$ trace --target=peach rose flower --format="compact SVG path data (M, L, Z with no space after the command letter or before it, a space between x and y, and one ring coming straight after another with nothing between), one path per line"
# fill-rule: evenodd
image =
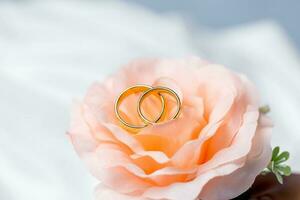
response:
M125 66L117 73L100 83L93 84L82 101L75 103L71 121L71 126L68 132L71 140L78 154L90 171L100 182L95 191L96 200L192 200L196 199L223 200L234 198L248 189L254 181L255 177L266 167L271 157L270 137L272 128L270 120L265 116L259 113L259 96L255 87L245 76L231 71L222 66L205 62L198 58L193 57L186 59L143 59L134 61ZM179 118L148 126L137 132L122 128L114 112L114 104L117 97L122 91L136 84L141 84L166 86L176 91L182 101L182 109ZM136 110L137 99L140 94L128 96L119 109L127 120L134 123L141 123ZM159 112L160 106L156 101L145 103L145 111L150 117ZM170 105L167 112L171 113L173 109Z

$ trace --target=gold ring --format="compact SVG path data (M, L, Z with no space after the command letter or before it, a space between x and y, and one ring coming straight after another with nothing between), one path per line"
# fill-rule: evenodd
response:
M123 91L118 97L115 103L115 108L114 106L116 116L122 124L130 128L137 129L146 128L144 127L148 126L148 123L146 123L142 125L134 125L127 122L122 118L119 112L119 107L121 103L124 99L130 95L135 93L148 91L152 89L153 89L153 87L146 85L136 85L131 87L130 87ZM161 101L162 105L162 109L158 117L152 122L149 120L151 123L155 123L159 121L163 115L165 110L165 101L163 96L159 94L160 96ZM140 106L137 107L140 108Z
M156 123L157 122L153 122L146 118L141 109L141 106L146 97L150 95L151 93L156 92L161 95L163 95L160 93L165 93L169 94L175 98L177 103L177 108L175 113L171 119L174 119L178 117L181 109L181 101L179 97L176 93L176 92L169 88L165 87L152 87L143 93L141 97L139 98L138 105L138 113L145 123L150 124Z

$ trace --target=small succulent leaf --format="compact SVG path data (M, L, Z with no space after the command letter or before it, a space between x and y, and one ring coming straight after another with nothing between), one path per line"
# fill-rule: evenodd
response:
M274 173L277 179L280 184L283 184L283 179L282 175L278 172L276 172Z
M261 174L265 174L269 172L273 173L276 177L279 183L282 184L283 184L283 176L287 176L291 175L291 167L287 165L283 165L282 163L288 160L290 156L289 152L285 151L280 153L280 146L279 148L278 146L274 148L272 152L272 157L269 163L266 168Z
M283 152L276 157L275 160L274 160L276 164L279 164L288 160L289 158L289 152L285 151Z
M271 172L268 170L263 170L261 173L261 175L266 175Z
M275 164L274 161L271 161L270 170L271 171L273 172L275 168Z
M272 160L276 160L275 159L278 155L280 151L280 147L278 146L277 146L273 149L272 154Z
M271 109L270 108L268 105L265 105L259 108L260 113L265 114L269 113Z
M279 165L281 166L277 166L277 169L285 176L290 176L291 174L291 167L286 165Z

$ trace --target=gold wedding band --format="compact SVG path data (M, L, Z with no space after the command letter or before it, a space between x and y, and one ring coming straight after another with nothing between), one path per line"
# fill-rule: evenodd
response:
M138 113L145 123L150 124L156 123L157 122L153 122L146 118L144 114L141 109L142 104L146 97L148 97L151 93L155 93L154 92L159 94L162 95L162 93L166 93L172 96L176 99L177 107L176 111L172 117L171 119L176 119L179 115L181 108L181 101L179 97L176 92L169 88L165 87L160 87L154 87L150 89L149 89L143 93L138 102Z
M127 97L132 94L143 92L147 91L153 88L153 87L146 85L136 85L126 89L120 94L115 103L115 113L118 119L121 123L127 127L135 129L139 129L144 128L149 125L146 123L142 125L137 125L131 124L124 120L122 116L120 114L119 108L122 101ZM159 115L154 121L154 123L159 121L163 115L163 114L165 110L165 101L163 96L159 94L161 100L162 106L162 107L161 111Z
M158 123L159 123L160 119L164 116L166 107L166 103L163 94L164 93L168 94L175 98L177 105L176 111L172 117L171 116L171 121L172 119L176 119L179 115L181 108L181 101L179 97L175 91L169 88L165 87L157 86L159 87L154 87L147 85L135 85L133 86L128 88L123 91L118 97L115 103L115 108L114 106L116 116L121 123L123 125L127 128L136 129L141 129L146 127L151 124L152 125ZM133 94L138 93L142 91L142 94L139 99L137 103L137 111L139 116L142 120L144 123L143 125L139 125L131 124L124 119L120 114L120 112L119 108L122 101L130 95ZM162 106L162 108L160 112L158 117L154 120L152 121L148 119L142 111L142 105L146 97L150 96L151 94L156 95L160 98Z

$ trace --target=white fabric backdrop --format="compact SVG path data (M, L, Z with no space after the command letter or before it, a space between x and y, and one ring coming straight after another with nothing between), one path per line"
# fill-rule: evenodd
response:
M292 153L291 163L295 170L300 170L300 164L298 154L300 150L300 130L299 126L300 112L300 62L296 52L290 44L284 32L274 22L264 22L230 29L219 32L208 31L200 27L189 27L177 16L160 16L142 8L124 4L118 1L82 2L70 2L0 3L0 199L6 200L79 200L92 199L93 188L96 182L89 174L75 153L65 134L68 127L70 106L73 98L83 96L87 87L95 80L99 80L116 70L121 65L133 58L154 56L165 57L178 57L197 55L225 65L233 69L247 74L260 88L264 103L270 104L272 108L272 116L275 122L274 145L278 144Z

